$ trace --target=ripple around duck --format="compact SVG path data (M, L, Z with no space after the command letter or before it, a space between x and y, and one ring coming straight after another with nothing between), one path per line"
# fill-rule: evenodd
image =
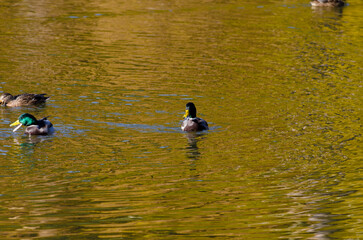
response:
M150 132L171 133L175 133L179 132L185 133L179 128L181 127L169 127L162 125L157 125L137 124L130 124L124 123L108 122L98 121L91 119L83 119L86 121L103 125L107 125L114 126L131 129L136 130L142 132ZM216 131L222 127L216 126L212 126L209 131L202 131L205 132Z
M87 121L99 124L106 125L114 126L136 130L142 132L157 132L172 133L179 132L179 128L173 127L168 127L161 125L157 125L137 124L127 124L123 123L107 122L98 121L91 119L85 119L85 121Z

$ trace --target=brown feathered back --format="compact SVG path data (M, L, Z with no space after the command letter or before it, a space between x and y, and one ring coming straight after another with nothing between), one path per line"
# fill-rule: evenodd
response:
M0 103L3 105L10 107L27 106L44 104L49 97L44 96L47 94L33 94L27 93L21 94L14 96L8 93L5 93L0 96Z

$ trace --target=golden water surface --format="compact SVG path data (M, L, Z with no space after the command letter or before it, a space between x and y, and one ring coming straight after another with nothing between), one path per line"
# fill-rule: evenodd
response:
M339 9L311 8L309 1L297 0L286 1L138 0L125 1L79 0L2 0L0 4L0 93L46 93L51 97L46 106L35 108L0 108L0 239L295 239L363 239L362 176L362 19L363 3L359 0L350 0L348 6ZM40 118L48 115L57 130L53 136L30 137L23 135L24 127L14 134L9 124L25 111ZM179 129L185 107L190 100L196 104L199 116L209 121L210 131L195 134L185 134Z

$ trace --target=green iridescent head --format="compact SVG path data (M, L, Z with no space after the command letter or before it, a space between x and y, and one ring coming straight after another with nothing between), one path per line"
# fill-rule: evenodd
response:
M26 113L22 114L19 118L19 121L22 125L26 126L35 125L37 124L37 120L33 115Z
M19 129L22 125L27 126L33 125L37 125L38 121L37 120L33 115L26 113L24 114L23 114L18 118L19 119L10 125L11 126L15 126L20 125L13 130L14 132Z

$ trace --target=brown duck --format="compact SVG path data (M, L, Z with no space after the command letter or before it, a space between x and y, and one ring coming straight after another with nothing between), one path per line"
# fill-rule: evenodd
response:
M14 96L9 93L3 93L0 97L0 104L4 106L10 107L29 106L34 106L44 104L49 97L44 96L47 94L34 94L26 93Z

